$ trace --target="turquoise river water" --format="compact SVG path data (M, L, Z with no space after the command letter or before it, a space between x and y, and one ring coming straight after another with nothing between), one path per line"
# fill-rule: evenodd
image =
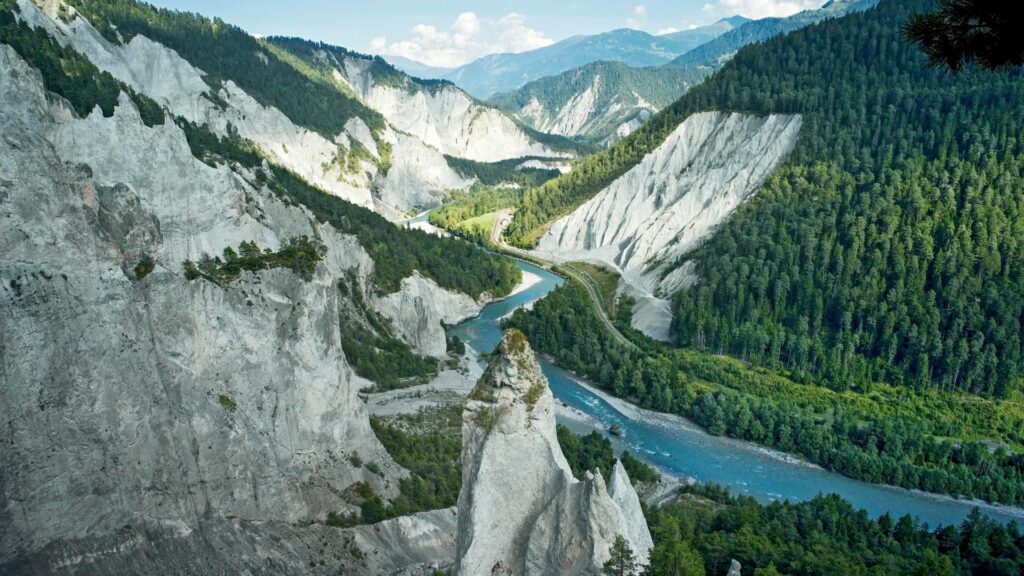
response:
M820 493L836 493L875 516L888 512L897 517L908 513L933 527L961 522L976 505L983 513L1001 522L1024 521L1024 509L1001 507L858 481L750 443L712 435L685 419L640 409L598 393L571 374L541 358L542 369L557 400L585 414L586 418L559 418L563 423L580 433L595 429L605 430L617 423L625 434L612 440L618 450L625 449L668 474L726 486L735 493L750 495L764 502L780 499L796 501L809 499ZM451 332L478 351L491 351L501 338L500 320L514 310L541 298L564 281L542 268L519 262L520 269L541 276L541 281L523 292L486 306L479 316L452 328Z

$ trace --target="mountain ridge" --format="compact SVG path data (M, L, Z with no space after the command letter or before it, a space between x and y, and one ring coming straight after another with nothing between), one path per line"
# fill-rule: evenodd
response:
M660 36L629 28L621 28L598 34L573 36L546 47L520 53L501 53L484 56L467 64L451 69L433 70L412 65L409 69L452 81L475 97L486 99L498 93L513 90L532 80L561 73L567 70L596 61L605 60L622 62L632 66L649 66L665 64L676 57L745 21L732 16L709 25ZM396 58L393 64L400 68L408 62Z

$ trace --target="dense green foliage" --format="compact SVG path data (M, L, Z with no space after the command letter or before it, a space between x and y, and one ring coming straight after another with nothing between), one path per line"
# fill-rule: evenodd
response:
M384 128L384 118L342 90L331 79L308 74L238 27L217 19L210 20L197 14L160 8L134 0L73 0L72 4L111 42L127 42L139 34L171 48L208 75L207 80L215 94L223 81L231 80L262 104L277 108L296 124L319 133L330 141L341 132L349 118L359 117L376 133Z
M373 391L386 391L420 384L439 373L439 364L436 359L415 354L409 345L395 335L391 323L365 302L356 278L352 277L346 280L339 280L338 289L355 308L351 312L343 310L341 314L341 343L348 362L357 374L374 382Z
M262 166L264 161L253 145L236 136L220 138L201 127L179 120L195 156L208 162L225 161L236 162L253 170L260 184L265 184L285 201L305 206L321 221L331 224L338 231L355 235L374 261L373 281L385 292L393 292L400 287L401 280L417 270L443 287L478 297L485 292L498 296L509 293L519 282L521 274L513 262L483 251L464 241L440 237L417 230L407 230L395 225L368 209L357 206L312 186L288 170L268 162L266 171Z
M673 60L668 66L691 68L705 67L718 68L728 60L732 55L745 46L796 30L828 18L838 17L850 11L869 9L879 0L845 0L845 6L839 3L816 10L806 10L788 17L771 17L753 20L726 32L708 42L696 47Z
M607 576L635 576L638 568L635 554L630 547L628 543L622 535L616 535L615 539L609 551L609 557L603 565L602 573Z
M672 67L633 68L621 62L599 61L555 75L532 81L513 91L493 96L489 102L513 112L522 110L535 100L552 115L557 114L567 103L595 85L597 97L593 105L596 111L611 110L614 105L625 105L617 112L601 115L588 129L582 140L586 142L596 143L606 138L617 128L638 112L632 105L640 98L658 108L666 106L676 100L691 86L703 80L711 71L706 69L688 69Z
M547 222L579 204L657 145L686 116L701 109L803 114L804 126L795 151L752 201L745 204L705 245L690 255L699 281L679 296L675 327L679 344L734 355L759 364L792 368L802 380L810 376L837 389L866 389L872 380L1004 396L1020 383L1024 281L1024 140L1020 137L1024 120L1024 75L1019 71L955 75L928 67L918 50L901 39L901 26L912 13L930 5L924 0L885 1L875 9L824 22L741 50L721 71L691 91L621 143L580 163L573 172L527 192L509 230L510 239L526 245L538 236Z
M1007 503L1024 503L1024 456L1004 446L1018 448L1023 440L1024 416L1016 403L997 403L974 396L929 391L915 392L879 385L869 393L838 392L812 384L801 384L769 370L750 367L734 360L649 343L641 350L628 349L603 330L585 290L577 283L567 283L536 303L532 312L517 311L505 325L522 330L536 350L553 355L558 364L581 374L608 391L645 407L689 417L713 434L726 434L801 455L813 462L855 478L942 493L961 494ZM991 451L987 439L1002 444Z
M907 516L896 520L887 515L875 520L835 495L821 496L804 503L775 502L764 506L748 496L735 497L715 486L693 486L685 488L681 501L653 511L649 519L655 541L649 576L725 574L732 558L741 561L744 575L765 576L781 574L801 575L888 576L1017 575L1024 572L1024 539L1015 523L1001 527L975 512L958 527L950 526L930 531ZM687 567L677 572L672 567ZM693 565L703 557L702 565Z
M376 435L396 462L410 471L410 476L400 480L400 494L387 508L387 517L409 514L425 510L447 508L456 504L461 484L461 405L422 411L415 415L398 417L387 421L377 418L371 418L371 425Z
M492 162L482 162L445 155L445 160L454 171L464 178L476 178L477 184L490 187L511 184L525 187L538 185L559 175L559 171L553 168L549 169L528 167L524 168L518 168L522 164L530 160L548 160L541 157L525 157Z
M500 210L514 207L522 195L522 190L515 188L492 188L481 186L475 186L469 191L455 191L445 198L442 206L430 213L430 222L435 225L447 229L451 229L461 222L480 216Z
M253 272L273 268L288 268L307 281L311 280L316 267L326 252L326 248L318 242L303 236L286 240L279 250L275 251L268 249L262 250L253 242L242 242L237 252L229 246L223 249L223 257L204 255L197 264L187 260L184 263L185 276L189 280L203 278L222 286L226 286L238 278L244 270Z
M98 106L106 118L112 116L120 94L125 92L136 105L145 124L151 126L164 123L164 112L154 101L123 84L106 72L102 72L86 58L73 49L62 47L45 30L33 27L17 20L14 11L19 9L13 0L0 0L0 42L10 45L27 62L40 71L46 89L60 95L68 101L79 116L84 118Z
M599 470L607 482L614 467L615 457L611 443L605 435L596 431L580 436L560 424L556 428L559 444L576 479L582 479L587 471ZM633 456L626 450L619 457L633 484L654 484L660 481L660 476L655 469Z
M405 342L392 336L382 336L356 325L342 327L341 342L347 360L357 374L374 382L374 391L386 391L423 383L424 380L438 373L438 362L432 358L416 355Z
M684 97L683 109L721 109L804 114L804 126L798 144L785 165L702 247L689 256L696 263L697 285L679 295L675 329L680 345L732 354L759 364L792 368L798 376L813 375L835 389L865 389L872 380L1004 396L1019 385L1024 346L1024 147L1024 72L957 74L928 67L918 49L901 39L901 25L929 1L884 1L877 9L829 21L743 50L716 75Z

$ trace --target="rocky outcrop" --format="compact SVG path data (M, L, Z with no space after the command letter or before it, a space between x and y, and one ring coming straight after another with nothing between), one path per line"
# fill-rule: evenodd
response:
M147 128L129 98L123 95L111 118L97 110L82 120L59 98L44 90L40 75L7 46L0 45L0 302L0 495L0 573L47 573L74 568L77 573L236 572L300 573L329 559L310 552L326 548L344 556L343 545L322 522L328 513L352 511L346 492L355 481L367 481L380 493L393 493L401 473L372 433L355 377L340 345L338 280L355 275L363 285L374 264L355 240L319 223L303 208L281 203L246 172L210 166L194 158L182 131L172 122ZM319 239L327 252L309 280L283 268L244 273L228 287L183 277L182 261L250 241L274 250L296 235ZM429 339L417 329L425 316L444 319L441 298L418 309L397 309L391 318L412 341ZM351 453L377 465L380 475L349 463ZM146 258L154 263L152 271L140 273L135 267Z
M429 146L449 155L484 162L491 162L527 156L559 156L560 154L533 139L510 118L496 108L482 105L452 84L432 84L424 86L406 77L402 81L380 82L373 75L375 61L353 55L335 63L337 71L367 105L381 113L397 130L410 134Z
M678 99L692 86L707 77L708 71L690 70L675 67L633 68L619 62L601 61L533 81L514 91L494 96L490 101L514 114L518 119L536 130L571 137L606 146L628 135L659 110Z
M640 307L634 317L634 326L657 338L667 338L669 317L656 311L644 311L644 306L665 306L658 299L682 287L693 276L685 267L667 275L680 258L706 238L747 199L753 194L793 148L801 126L801 117L777 115L762 117L733 113L707 112L692 115L639 163L569 215L555 222L538 243L538 252L559 259L600 261L619 269L627 286L640 298Z
M446 338L443 325L454 325L467 318L475 316L480 312L482 306L467 295L445 290L431 280L416 273L403 280L399 291L391 294L375 297L373 303L376 310L385 317L391 320L398 333L417 353L442 358L447 354Z
M645 564L652 544L636 493L619 463L607 488L600 473L588 473L582 481L575 480L556 439L554 400L533 353L523 335L516 331L506 331L485 373L465 403L463 418L463 485L459 494L456 573L463 575L493 574L498 575L599 574L616 535L622 535Z

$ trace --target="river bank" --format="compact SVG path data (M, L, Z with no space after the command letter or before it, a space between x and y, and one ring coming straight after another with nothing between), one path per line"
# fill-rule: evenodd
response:
M711 435L693 423L678 416L645 410L599 390L541 357L542 369L560 406L560 420L578 432L605 431L613 424L618 424L624 436L610 438L617 451L624 448L672 478L681 477L720 484L735 493L749 495L763 502L778 500L806 501L820 494L836 493L876 517L886 513L898 516L910 514L933 526L960 524L976 506L986 515L1002 523L1024 520L1024 510L858 481L823 469L794 456L740 440ZM479 316L449 330L477 350L488 351L494 348L501 336L500 319L516 309L533 303L564 282L560 277L535 266L518 261L521 270L540 276L541 281L511 297L488 304Z

